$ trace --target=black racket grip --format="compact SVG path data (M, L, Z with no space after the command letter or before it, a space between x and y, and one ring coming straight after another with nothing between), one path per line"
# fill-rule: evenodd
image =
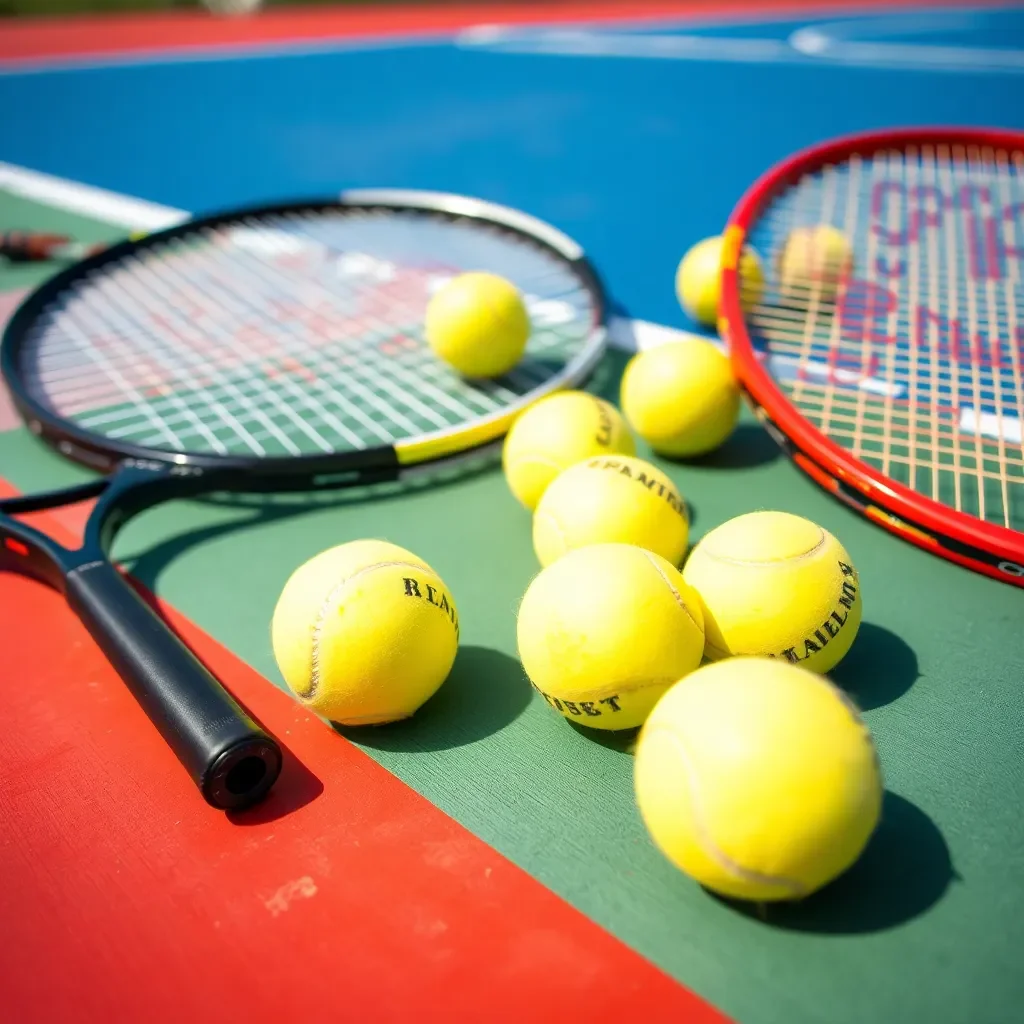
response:
M212 806L222 809L237 809L254 803L265 797L280 773L282 760L279 745L258 726L108 561L95 561L69 571L66 586L67 600Z

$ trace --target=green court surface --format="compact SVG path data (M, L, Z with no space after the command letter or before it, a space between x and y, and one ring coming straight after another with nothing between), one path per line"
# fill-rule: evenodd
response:
M735 435L714 457L686 464L654 459L676 482L693 510L693 541L731 516L755 509L781 509L812 518L840 537L860 570L866 619L851 654L833 674L861 706L877 741L887 787L882 824L862 860L839 882L801 904L752 913L717 900L674 871L651 846L633 801L629 738L586 733L561 720L527 684L515 655L516 606L536 569L528 514L513 501L497 466L410 490L183 502L147 512L127 528L114 553L142 581L278 687L283 687L269 644L269 622L276 597L293 568L324 548L361 536L385 538L420 554L436 568L458 601L463 642L452 677L415 718L388 727L346 731L337 743L353 742L419 793L629 946L738 1020L768 1024L883 1021L1003 1024L1022 1019L1024 924L1024 848L1021 671L1024 661L1021 592L930 557L850 513L802 477L747 414ZM0 432L0 474L24 492L58 487L86 476L36 443L24 428ZM116 238L124 229L6 194L0 197L0 224L66 229L84 240ZM626 353L614 351L594 385L614 400ZM41 277L43 267L0 269L0 290L23 289Z

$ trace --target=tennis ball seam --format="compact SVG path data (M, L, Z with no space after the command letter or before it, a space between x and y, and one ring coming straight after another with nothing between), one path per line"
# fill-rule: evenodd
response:
M709 549L703 549L702 554L706 557L716 561L735 565L754 566L772 566L782 563L793 563L802 561L812 557L826 544L828 537L825 531L821 529L818 541L804 553L791 555L784 555L773 558L763 559L753 559L735 558L724 554L720 554Z
M705 644L705 653L714 660L721 660L725 658L729 652L718 647L706 639Z
M364 567L334 585L325 597L317 611L311 635L311 659L309 684L303 691L295 690L297 696L304 700L313 700L316 696L320 681L320 645L327 614L345 588L360 577L380 569L394 567L405 567L421 571L427 571L436 578L436 574L424 564L400 560L374 563Z
M861 731L862 738L868 745L872 755L872 759L876 777L880 788L884 788L884 774L877 746L871 738L870 731L860 709L852 699L842 688L826 677L814 673L815 681L830 691L844 707L850 715L854 725ZM866 779L861 781L866 785Z
M701 791L696 783L693 763L682 740L673 730L663 726L654 725L649 734L663 734L676 751L684 768L683 773L689 793L699 841L702 848L709 857L724 870L746 883L781 888L791 897L801 897L807 894L807 887L797 880L781 876L768 875L745 867L732 859L714 841L707 827Z
M664 582L678 605L698 630L703 634L704 630L694 617L687 605L682 595L673 585L657 562L648 551L644 550L644 554L654 569Z
M706 638L705 643L705 654L713 660L721 660L734 655L729 651L719 647ZM775 659L775 655L766 653L761 656ZM855 705L850 702L850 707L855 711L857 710ZM845 698L847 697L842 690L837 691ZM750 563L764 565L771 563Z
M560 556L568 552L568 547L565 533L559 520L552 513L545 511L540 511L535 513L534 518L534 524L535 528L538 521L546 522L551 527L557 536L558 541L560 545Z

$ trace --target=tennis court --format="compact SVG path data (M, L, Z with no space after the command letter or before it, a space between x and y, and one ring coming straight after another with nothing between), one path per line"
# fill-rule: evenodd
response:
M692 539L751 507L782 508L821 522L855 554L863 585L866 624L836 676L863 709L887 772L882 825L856 868L814 898L760 917L714 898L677 873L649 842L634 803L627 745L566 726L526 684L516 656L515 608L536 569L528 519L494 468L404 495L329 492L255 501L182 501L147 512L127 527L114 552L210 666L285 746L285 772L265 805L229 816L208 808L58 593L12 574L0 578L0 739L1 994L10 1021L223 1019L228 1020L733 1020L747 1024L886 1021L1000 1024L1022 1019L1024 919L1020 667L1024 662L1019 590L938 560L859 518L800 474L748 413L719 453L694 463L661 463L693 507ZM921 5L690 3L278 8L245 20L181 10L110 19L0 21L0 229L56 230L95 243L168 226L193 213L379 187L463 193L525 211L575 238L590 255L613 300L615 346L592 387L612 398L629 350L673 330L692 330L673 295L673 271L688 245L720 230L750 182L787 155L838 134L908 125L989 125L1024 131L1024 9L1007 4ZM462 645L450 680L417 717L380 730L331 730L288 697L270 646L269 618L288 573L318 551L360 536L383 536L428 557L459 599ZM0 489L28 493L85 481L89 474L45 449L0 401ZM1020 215L1011 204L975 196L981 233L965 250L979 277L1000 275L1000 254L985 246L984 219ZM6 313L54 268L38 264L0 264L0 308ZM65 541L81 530L87 508L42 515ZM921 314L947 345L962 334ZM938 215L934 197L922 194L922 221Z

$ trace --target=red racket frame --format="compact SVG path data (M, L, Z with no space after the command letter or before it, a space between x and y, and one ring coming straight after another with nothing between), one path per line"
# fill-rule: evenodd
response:
M806 174L856 155L868 156L881 151L928 145L978 147L1024 151L1024 133L993 129L931 127L903 129L844 136L797 153L776 165L757 180L736 206L728 222L722 273L719 331L728 346L736 374L757 415L796 464L818 484L864 516L923 549L986 575L1024 588L1024 534L957 512L886 477L819 432L786 398L762 364L752 344L741 307L738 262L747 235L768 203L779 193Z

